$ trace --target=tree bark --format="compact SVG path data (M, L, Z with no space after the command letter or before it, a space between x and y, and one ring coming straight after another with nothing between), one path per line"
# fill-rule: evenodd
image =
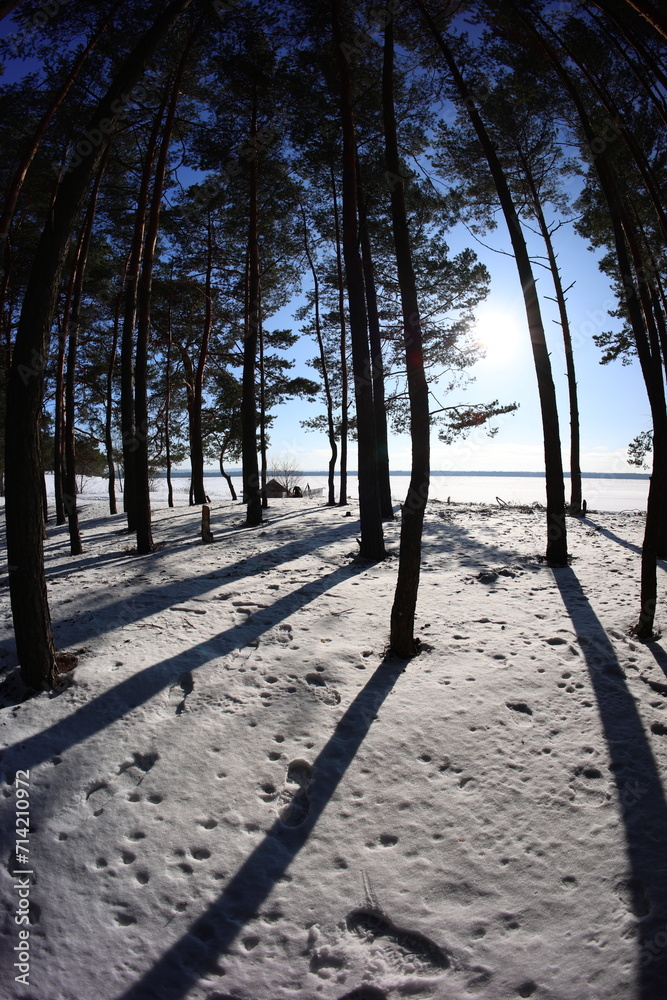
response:
M33 259L17 333L7 394L6 449L7 488L6 505L9 580L17 650L23 681L31 687L55 686L59 671L54 647L46 589L43 554L41 486L42 472L40 428L43 388L42 374L48 354L48 344L60 279L72 231L85 201L91 176L96 172L102 152L100 148L71 169L63 179ZM172 0L124 61L89 123L90 130L106 119L114 128L123 107L122 97L132 90L158 46L190 0Z
M412 451L411 476L407 497L402 512L398 578L391 615L390 647L397 657L408 658L419 652L413 633L420 574L423 523L430 482L430 438L429 393L425 373L418 296L412 260L404 186L400 167L394 105L394 43L393 20L391 16L386 20L382 92L387 174L391 191L391 215L402 310L407 375L410 404L410 427Z
M173 343L172 302L173 272L170 282L170 290L168 308L168 338L166 362L165 387L165 437L166 471L168 494L168 505L170 509L174 507L172 475L171 445L170 434L171 387L171 355Z
M368 332L363 269L359 248L359 239L356 168L357 156L352 97L352 81L341 28L341 0L331 0L332 30L339 71L340 110L343 138L343 187L342 191L343 249L348 297L357 419L360 532L360 555L365 559L380 560L385 558L385 553L379 494L373 402L373 387Z
M108 488L110 515L117 515L117 502L115 484L116 472L113 449L113 385L120 330L120 318L123 300L125 274L121 283L117 298L114 316L113 336L112 341L106 387L105 426L105 447L107 459L109 482Z
M253 99L250 142L252 150L249 166L250 177L248 243L248 261L245 312L245 327L241 413L242 437L243 495L247 506L246 525L252 527L262 524L262 513L257 446L257 418L255 370L258 346L260 298L260 267L258 229L258 156L257 133L257 95L255 91Z
M523 292L539 392L544 442L547 506L547 534L546 561L553 566L567 566L567 540L565 514L565 500L561 448L555 390L535 280L524 236L508 184L493 143L477 110L474 98L463 78L452 54L436 24L422 0L413 0L426 22L437 45L440 49L485 154L508 228Z
M268 474L266 419L266 386L264 330L261 312L261 302L260 300L258 341L259 351L259 369L260 381L259 392L260 466L260 475L262 506L263 510L268 508L268 498L266 489Z
M564 345L570 412L570 464L571 488L569 512L571 516L581 517L582 491L582 484L580 462L580 434L577 386L572 341L565 293L561 279L551 233L544 214L541 201L533 175L527 160L520 154L540 231L545 244L557 302Z
M667 414L660 353L657 344L651 345L646 320L650 306L641 254L634 229L617 186L615 175L604 148L595 156L594 165L609 214L620 275L625 289L625 301L651 409L654 436L653 467L649 490L642 554L640 592L640 614L633 631L640 639L652 638L657 600L656 562L661 542L667 495L667 465L663 460L667 450ZM595 134L578 88L550 45L531 23L521 17L551 64L576 109L586 142L593 144Z
M151 131L144 160L135 216L135 220L126 285L126 292L121 347L121 424L124 477L124 509L128 519L128 530L134 533L137 529L135 460L136 442L135 404L134 336L137 313L139 278L141 269L146 221L150 196L150 185L162 122L168 98L168 88L166 88Z
M335 431L332 395L321 323L320 306L319 283L317 272L310 248L305 210L301 205L304 230L304 247L313 279L314 293L315 325L316 335L320 356L327 416L327 427L329 443L331 454L328 470L328 506L335 506L335 467L338 453Z
M384 370L381 335L374 269L366 209L366 201L359 160L357 160L357 179L359 214L360 240L369 328L373 400L379 497L382 520L394 520L394 515L391 493L387 421L385 399Z
M213 256L212 221L210 210L208 214L207 241L206 289L205 319L202 339L194 382L191 446L191 464L194 505L206 504L206 495L204 485L204 463L202 425L203 394L204 374L208 356L209 343L212 327L212 278Z
M65 388L65 433L64 437L65 467L65 488L64 499L68 522L71 556L80 555L83 550L79 526L77 503L75 422L75 400L78 336L80 325L80 310L82 299L84 278L90 249L99 193L108 160L109 148L107 143L94 183L83 231L77 263L72 298L72 316L69 331Z
M221 475L227 482L232 500L235 501L238 499L231 477L224 469L224 449L221 449L219 460L219 464Z
M66 360L74 290L85 232L85 226L80 234L75 253L65 298L62 318L59 329L56 368L54 408L54 494L56 513L56 523L60 525L65 524L67 520L65 493L66 493L65 452L66 443L65 412L65 380Z
M135 367L135 424L134 463L137 554L143 555L155 552L155 545L152 537L149 464L148 363L150 332L150 316L153 272L160 219L161 206L167 168L169 150L180 94L180 88L192 48L200 30L199 26L188 38L173 80L169 105L166 116L156 163L155 174L147 224L142 266L138 285L137 308L137 329Z
M41 119L34 132L19 164L15 170L6 193L0 219L0 247L7 238L21 190L29 169L48 127L76 80L83 66L110 24L120 5L116 4L94 34L86 47L77 57L66 79L54 97L49 107Z
M347 471L348 449L349 419L348 415L349 403L347 357L347 330L345 308L345 294L341 245L339 209L333 164L331 170L332 190L334 214L337 273L340 334L341 399L340 468L339 506L346 506L348 502L347 489Z
M646 0L626 0L627 5L631 7L641 15L663 38L667 39L667 16L654 7L654 5ZM604 9L604 5L596 4L600 6Z

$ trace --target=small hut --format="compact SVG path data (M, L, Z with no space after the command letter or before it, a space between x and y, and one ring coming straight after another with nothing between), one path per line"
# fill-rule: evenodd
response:
M276 479L271 479L266 484L266 488L260 492L269 499L279 499L287 497L288 493L283 484L279 483Z

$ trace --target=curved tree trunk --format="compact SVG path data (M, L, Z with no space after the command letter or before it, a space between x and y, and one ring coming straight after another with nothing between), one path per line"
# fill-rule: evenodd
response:
M220 453L219 460L219 466L221 475L227 482L232 500L235 501L238 499L231 477L224 469L224 459L225 449L223 448Z
M460 72L452 53L422 0L414 0L443 56L485 154L508 228L523 292L539 392L544 444L547 503L547 535L546 560L552 566L567 566L567 540L565 516L565 499L559 426L555 390L535 280L524 236L508 184L493 143L476 108L474 98Z
M408 386L410 405L410 428L412 448L411 478L402 517L398 576L391 616L390 646L395 655L406 659L419 652L413 635L420 574L423 523L430 482L430 439L429 394L425 373L419 307L416 282L412 261L404 188L400 167L394 107L394 55L393 18L389 17L385 30L383 78L383 114L387 171L391 181L391 215L401 300Z
M71 235L86 198L90 181L97 168L102 153L101 149L83 160L64 176L32 263L15 343L7 396L6 449L7 488L6 506L9 580L17 650L24 682L32 687L52 686L57 683L58 675L46 589L43 555L41 482L42 474L40 431L43 386L42 373L45 366L57 293ZM146 65L176 19L188 5L189 0L172 0L124 61L89 123L90 130L107 118L114 128L122 109L122 96L132 90L142 74Z

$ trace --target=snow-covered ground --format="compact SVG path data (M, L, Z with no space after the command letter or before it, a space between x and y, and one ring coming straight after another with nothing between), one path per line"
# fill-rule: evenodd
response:
M573 565L557 571L544 566L544 512L432 502L427 513L418 628L424 652L408 664L384 657L397 563L398 521L386 526L390 558L377 565L357 560L358 507L326 509L320 499L273 501L262 529L243 529L240 504L213 502L214 546L200 544L198 509L155 505L154 536L164 546L148 558L133 556L123 521L84 491L81 501L85 554L71 559L65 528L49 527L46 551L49 594L58 646L79 652L79 664L64 689L23 701L12 644L6 573L3 569L0 710L3 847L0 995L7 1000L312 1000L403 998L581 1000L665 1000L667 976L667 807L663 788L667 754L667 655L662 641L640 645L626 633L637 614L642 516L608 512L568 523ZM16 818L30 814L29 853L16 857ZM16 923L27 905L31 922Z

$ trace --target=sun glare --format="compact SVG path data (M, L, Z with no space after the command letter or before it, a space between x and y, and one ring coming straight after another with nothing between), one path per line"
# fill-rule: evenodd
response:
M475 341L483 351L485 355L485 361L496 367L514 362L528 335L525 329L525 317L521 317L508 310L495 308L480 312L473 336Z

